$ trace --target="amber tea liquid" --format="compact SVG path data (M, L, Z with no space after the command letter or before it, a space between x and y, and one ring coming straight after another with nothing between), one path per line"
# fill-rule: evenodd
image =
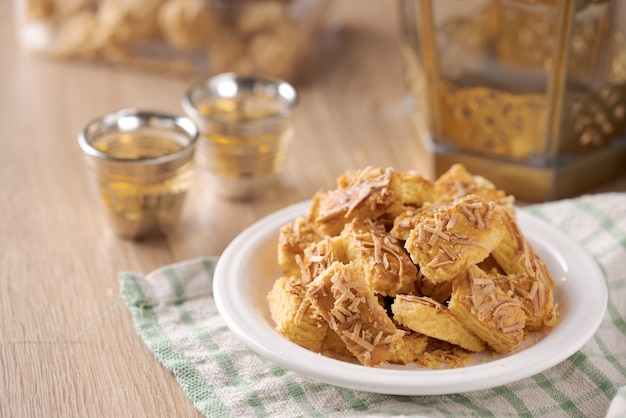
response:
M191 182L192 166L191 158L182 164L150 163L150 160L172 154L183 149L184 145L173 136L150 132L136 131L138 132L114 133L99 138L92 143L94 148L123 163L116 165L116 169L98 171L97 175L101 200L112 218L118 230L129 229L129 234L134 236L140 234L137 228L166 230L177 218L183 205L185 196Z
M285 162L287 146L293 133L291 121L281 118L287 106L270 97L250 94L229 98L212 98L196 104L199 113L213 121L210 131L202 133L199 147L203 148L200 154L201 162L214 173L226 177L236 178L247 177L256 177L274 174L282 170Z

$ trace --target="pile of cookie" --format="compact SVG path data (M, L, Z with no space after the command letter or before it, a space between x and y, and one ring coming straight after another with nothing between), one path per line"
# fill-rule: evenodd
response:
M311 39L319 38L325 18L327 0L97 0L20 0L16 3L21 9L23 38L57 57L91 59L97 59L138 68L177 74L189 74L205 70L214 73L234 71L243 74L259 73L292 81L305 67L312 45ZM43 33L47 36L47 40L40 39Z
M559 321L559 312L553 296L554 281L543 262L525 238L516 221L514 199L482 177L473 175L457 163L434 182L414 172L402 172L389 168L368 168L343 174L337 181L337 189L316 193L307 214L282 227L279 234L278 261L283 271L267 296L271 316L279 333L307 349L333 357L357 359L363 365L376 367L386 363L405 364L412 363L426 367L460 367L471 362L471 352L511 353L533 332L551 330Z

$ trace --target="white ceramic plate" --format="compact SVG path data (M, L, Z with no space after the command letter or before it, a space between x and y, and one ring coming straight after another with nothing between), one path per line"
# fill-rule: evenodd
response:
M280 227L307 213L310 202L306 201L283 209L264 218L242 232L225 250L218 263L214 277L214 297L219 311L229 327L255 352L284 368L319 381L351 389L398 395L427 395L460 393L490 388L514 382L541 372L563 361L580 349L595 333L605 314L608 295L603 275L594 260L583 249L564 234L545 222L522 211L518 211L518 222L527 239L546 263L556 282L555 298L564 311L561 322L547 335L537 342L531 342L523 350L504 356L488 355L463 368L439 370L419 368L412 365L373 368L329 358L312 352L291 342L276 332L270 316L266 296L274 281L282 274L276 256L277 239Z

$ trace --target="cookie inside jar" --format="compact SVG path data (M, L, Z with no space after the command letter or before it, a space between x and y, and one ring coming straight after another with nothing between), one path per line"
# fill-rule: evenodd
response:
M328 20L329 0L95 0L16 0L14 4L20 42L30 49L53 58L100 62L175 75L208 75L226 72L234 72L244 75L261 75L279 78L292 82L303 82L311 77L310 64L317 54L322 53L323 43L333 32Z

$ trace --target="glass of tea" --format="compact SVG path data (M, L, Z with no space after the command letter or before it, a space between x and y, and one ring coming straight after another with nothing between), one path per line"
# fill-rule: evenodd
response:
M123 237L138 239L153 235L162 235L168 232L178 219L188 190L191 184L194 151L199 133L194 123L186 117L129 109L123 109L102 116L90 122L78 136L78 141L97 188L102 203L117 234Z
M244 76L233 73L223 73L197 82L189 88L182 100L182 106L186 113L197 125L200 133L200 139L198 145L197 162L209 177L217 194L228 198L243 199L256 196L273 183L284 169L287 152L293 136L293 117L298 101L298 93L292 85L282 80L256 76Z

